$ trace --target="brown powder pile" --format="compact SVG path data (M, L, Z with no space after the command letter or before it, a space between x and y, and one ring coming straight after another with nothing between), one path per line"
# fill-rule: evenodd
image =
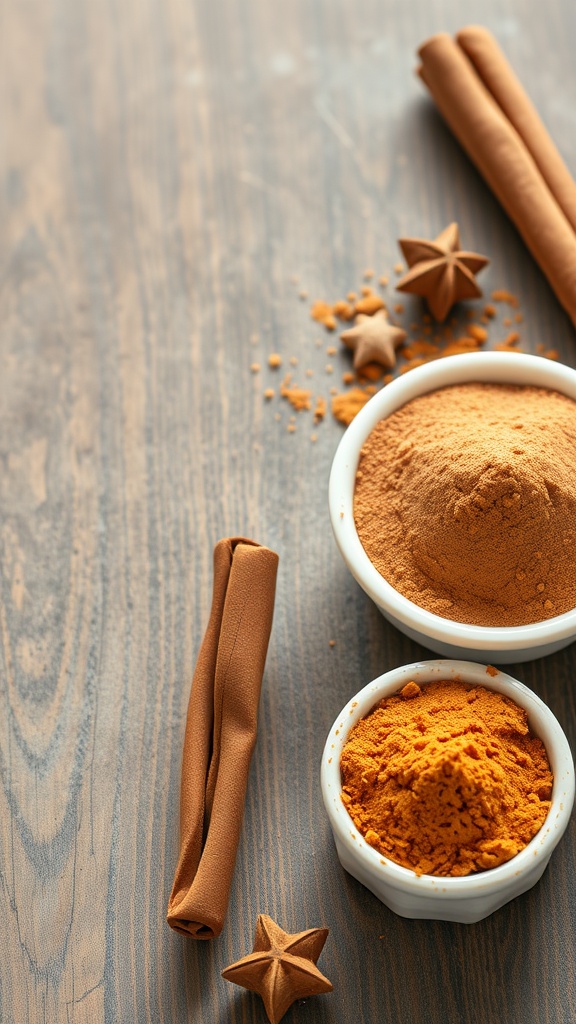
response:
M549 811L553 780L543 742L529 734L526 712L505 696L482 687L471 688L457 681L438 681L420 687L412 681L399 694L382 700L351 732L341 756L342 798L354 823L367 841L386 857L420 874L460 875L495 867L516 855L540 829Z
M355 492L354 515L361 543L378 571L402 594L425 609L452 620L486 626L513 626L539 621L567 611L576 605L576 402L556 392L533 387L473 383L441 389L413 400L376 426L362 449Z

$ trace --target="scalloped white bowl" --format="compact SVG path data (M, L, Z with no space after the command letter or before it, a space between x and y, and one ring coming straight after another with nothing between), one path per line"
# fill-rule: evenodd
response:
M537 356L499 352L481 352L450 357L419 367L396 379L372 397L347 428L334 457L329 484L329 505L332 528L340 553L353 576L389 621L408 636L437 653L447 656L505 663L526 661L552 653L570 644L576 637L576 609L543 621L515 627L483 627L458 622L433 614L406 598L381 576L368 557L359 539L354 520L353 503L356 474L361 448L377 423L417 396L451 385L475 381L536 386L558 391L576 401L576 370Z
M393 669L371 682L352 698L339 714L328 735L321 761L321 783L323 799L342 866L393 911L403 917L471 923L481 920L536 884L543 873L568 824L574 801L574 764L566 736L552 712L536 694L520 682L499 671L493 676L487 673L486 666L468 662L438 660L417 663ZM530 730L544 742L554 777L551 807L543 826L529 844L514 857L498 867L464 877L421 876L387 859L367 843L352 821L341 799L340 756L350 731L382 698L397 693L410 679L420 684L441 679L456 679L505 694L528 712Z

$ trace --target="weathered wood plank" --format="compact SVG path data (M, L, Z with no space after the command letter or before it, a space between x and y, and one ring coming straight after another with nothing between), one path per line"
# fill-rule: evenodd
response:
M1 1024L264 1020L261 1002L221 981L220 970L250 947L256 913L267 911L289 929L325 923L332 929L321 963L336 992L293 1008L286 1020L491 1024L497 1020L558 1024L575 1020L575 834L571 829L538 888L474 928L400 920L339 869L321 806L318 771L323 741L333 718L352 692L385 669L427 654L384 623L341 565L330 535L326 507L327 473L341 430L330 418L315 429L305 413L289 434L286 403L263 401L263 387L280 383L265 361L276 350L302 383L309 367L313 391L326 397L347 364L345 354L326 355L330 339L312 323L298 291L334 299L359 284L365 266L391 271L399 234L435 233L451 219L460 220L464 239L493 259L483 287L507 287L522 298L524 348L553 347L576 366L575 334L515 232L426 99L413 74L416 45L438 28L455 29L479 16L470 0L392 4L293 0L291 4L143 0L119 5L73 0L4 0L0 38L0 483L0 912L4 938L0 982ZM195 945L168 931L164 916L177 850L180 757L190 678L210 602L212 545L221 535L246 532L280 552L277 606L229 921L219 941ZM505 16L496 0L485 0L482 16L504 45L571 166L576 168L573 45L576 13L568 0L510 0ZM547 700L575 742L574 648L515 671Z

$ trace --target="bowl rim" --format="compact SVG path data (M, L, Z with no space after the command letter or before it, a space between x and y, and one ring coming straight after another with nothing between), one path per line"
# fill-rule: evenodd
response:
M417 662L391 669L370 682L351 698L336 718L328 734L321 759L321 786L323 801L333 833L372 878L403 892L434 898L452 899L493 894L514 884L521 875L528 874L535 866L537 858L548 860L567 827L574 803L575 789L574 763L566 735L552 711L536 693L520 681L500 670L473 662L450 659L438 659ZM341 798L340 755L351 729L383 697L396 693L412 679L421 684L447 678L482 686L505 694L528 712L531 729L537 735L544 733L548 739L545 745L554 775L554 780L550 810L540 830L520 852L500 866L463 877L420 875L392 861L370 846L354 824Z
M529 385L557 391L576 401L576 369L534 355L521 353L481 352L453 356L421 366L394 380L371 398L346 429L333 458L329 482L329 507L332 529L341 554L352 575L377 605L399 622L439 641L463 648L494 651L536 648L576 634L576 608L549 619L518 626L504 627L479 626L445 618L418 606L394 588L371 563L360 541L354 521L353 502L356 471L362 446L377 423L417 396L454 384L477 382Z

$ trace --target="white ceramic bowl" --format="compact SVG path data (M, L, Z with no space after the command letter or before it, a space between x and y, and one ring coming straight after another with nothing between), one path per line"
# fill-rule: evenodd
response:
M428 661L400 667L386 673L370 683L350 700L339 715L329 733L322 757L321 772L322 794L342 866L393 911L404 917L472 923L482 919L534 885L542 875L553 851L567 827L574 801L574 765L566 736L552 712L534 692L508 675L498 672L493 676L487 673L486 666L459 661ZM442 679L456 679L503 693L527 711L531 730L545 745L554 777L551 808L543 826L530 843L511 860L495 868L464 877L419 876L387 859L367 843L352 821L341 799L340 755L350 731L382 698L396 693L411 679L419 684Z
M561 649L576 639L576 609L543 621L515 627L488 627L469 625L438 616L420 607L402 595L381 576L369 559L359 539L354 522L353 503L356 473L361 449L376 424L415 397L446 386L474 381L536 386L558 391L576 400L576 370L537 356L499 352L481 352L449 357L421 366L396 379L372 397L346 430L334 457L329 483L329 503L331 522L338 547L351 573L389 621L410 637L435 652L450 657L464 657L503 664L534 659Z

